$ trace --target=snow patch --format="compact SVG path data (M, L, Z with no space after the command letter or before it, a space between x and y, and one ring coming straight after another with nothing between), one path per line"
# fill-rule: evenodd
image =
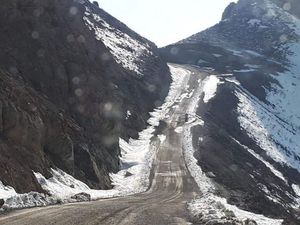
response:
M130 110L127 110L126 115L126 120L128 120L131 115L132 115Z
M165 142L166 138L166 136L164 135L158 135L158 137L160 141L161 145L162 144Z
M204 80L204 85L203 89L204 97L203 101L206 103L207 103L215 96L217 89L218 86L221 82L217 76L213 75L210 76Z
M177 133L182 133L183 131L183 127L178 126L178 127L175 128L177 129L173 130Z
M241 73L254 72L258 70L255 69L243 69L239 70L235 70L233 71L237 73Z
M14 188L9 186L5 186L0 180L0 199L6 199L13 196L17 194Z
M59 169L51 169L51 171L52 177L48 179L45 178L42 174L33 172L35 173L34 174L42 188L47 191L53 196L57 198L64 199L70 198L72 196L81 192L85 192L91 189L85 184Z
M115 60L125 68L129 69L128 70L136 72L139 76L143 76L143 72L140 65L143 63L142 56L150 55L152 54L151 49L149 45L141 42L132 38L128 35L121 31L113 27L106 21L97 14L92 13L89 8L86 7L85 15L83 18L87 27L91 30L95 32L96 39L102 41L112 54Z
M252 26L260 25L261 24L261 20L255 19L250 19L247 23L251 25Z
M220 54L214 54L212 55L218 58L224 56Z

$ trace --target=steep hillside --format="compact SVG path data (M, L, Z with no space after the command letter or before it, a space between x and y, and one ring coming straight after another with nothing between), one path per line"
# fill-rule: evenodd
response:
M300 83L299 65L300 61L300 33L299 6L297 1L257 0L241 0L236 3L231 3L225 11L221 22L215 26L179 42L161 49L162 55L170 62L189 64L206 69L217 76L218 84L218 89L215 97L206 103L206 108L199 108L197 113L205 121L204 125L193 129L194 135L195 156L204 172L215 175L210 176L219 190L217 194L228 199L229 203L253 212L276 218L284 218L286 224L299 224L300 182L300 107L298 99L300 95L299 87Z
M109 173L119 170L119 138L136 137L139 131L146 126L146 122L153 108L161 104L167 93L170 80L168 67L158 55L158 51L155 45L137 34L95 5L86 0L9 0L1 2L0 13L0 77L1 81L0 110L0 181L15 188L17 192L42 191L32 171L41 173L47 177L51 176L49 169L57 167L74 176L94 188L106 189L111 187Z

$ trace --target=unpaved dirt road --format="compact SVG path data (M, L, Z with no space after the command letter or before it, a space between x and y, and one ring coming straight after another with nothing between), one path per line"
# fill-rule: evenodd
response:
M182 145L182 134L174 131L175 126L182 126L184 122L186 110L191 100L186 98L173 106L165 120L166 125L162 132L166 136L166 140L160 146L152 169L151 186L147 192L122 198L108 199L97 201L47 207L43 208L20 210L0 217L0 224L15 225L49 225L53 224L58 225L80 225L124 225L155 225L190 224L186 207L186 203L190 201L196 196L200 194L198 187L188 170L184 161ZM182 87L180 87L182 94L189 92L197 86L199 79L204 79L207 74L190 68L191 73L183 83Z

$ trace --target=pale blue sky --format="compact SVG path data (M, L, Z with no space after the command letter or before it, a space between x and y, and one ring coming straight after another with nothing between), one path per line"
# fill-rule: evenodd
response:
M102 8L126 24L131 28L143 36L156 43L159 47L176 42L191 35L207 28L219 22L223 11L228 4L237 0L98 0L101 8Z

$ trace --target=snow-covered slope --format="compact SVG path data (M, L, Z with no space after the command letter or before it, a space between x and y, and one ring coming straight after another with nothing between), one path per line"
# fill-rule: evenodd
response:
M139 76L143 76L143 73L141 65L143 62L142 56L148 55L152 54L149 44L140 42L139 40L132 39L129 35L113 27L97 14L92 13L88 8L85 13L84 20L89 28L94 31L97 39L101 41L107 46L117 62L127 69L136 72Z

